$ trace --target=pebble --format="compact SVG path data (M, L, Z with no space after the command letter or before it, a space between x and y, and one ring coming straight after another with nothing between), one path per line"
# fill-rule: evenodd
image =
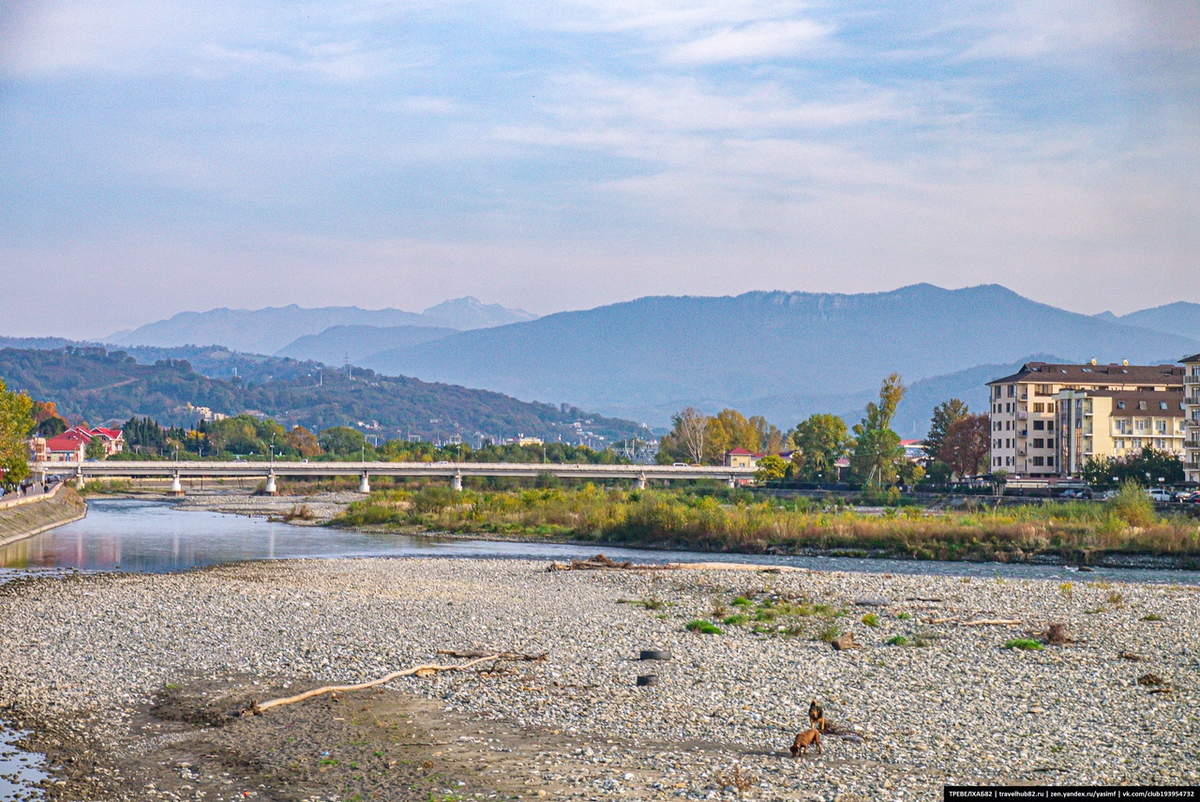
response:
M939 799L942 784L1085 783L1100 777L1135 784L1189 784L1200 766L1197 667L1185 652L1200 631L1200 595L1195 587L1078 583L1068 598L1052 580L962 581L956 578L808 572L765 575L715 570L656 572L546 572L544 563L509 560L363 559L240 564L184 574L79 576L26 582L0 592L0 709L12 708L27 718L82 723L92 734L121 744L135 710L169 682L253 676L269 681L359 681L436 658L435 650L492 648L550 654L546 663L523 665L515 675L486 678L452 674L398 681L394 687L437 700L448 710L568 735L578 750L545 770L582 797L609 793L629 798L734 799L739 793L727 785L735 764L755 799L867 799L894 785L905 799ZM726 626L724 635L695 635L684 625L742 594L757 599L768 593L847 611L835 621L865 648L837 653L816 639L755 635L748 626ZM806 729L809 700L820 699L830 723L847 734L824 738L824 754L793 760L786 752L797 730ZM1027 653L1001 648L1006 640L1044 629L1061 620L1078 643ZM1148 667L1120 660L1119 653L1136 648L1177 692L1153 695L1133 682ZM641 649L669 648L674 659L656 664L660 685L635 689ZM897 598L877 613L879 627L864 626L853 610L859 600ZM1021 626L961 626L956 620L1019 618ZM928 647L886 645L896 634L927 639ZM668 606L652 611L617 599L662 599ZM1152 627L1138 620L1152 609L1167 619ZM1125 597L1121 606L1106 603L1113 588ZM1132 722L1145 722L1133 738L1124 736ZM796 619L816 631L824 619Z

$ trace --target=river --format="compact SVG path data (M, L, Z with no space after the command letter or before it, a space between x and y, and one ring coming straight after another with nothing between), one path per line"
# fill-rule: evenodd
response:
M601 550L614 559L653 563L721 561L785 565L828 571L834 570L902 574L922 574L1062 580L1077 575L1077 569L1064 566L845 558L841 557L736 555L677 551L652 551L580 545L513 542L374 534L319 527L297 526L255 518L202 511L179 511L163 500L91 500L87 518L0 549L0 582L26 576L53 576L68 572L162 572L181 571L237 561L312 558L402 557L505 558L561 561L591 555ZM46 776L44 757L15 749L18 734L0 724L0 799L42 798L37 782ZM1200 571L1115 568L1098 568L1086 578L1126 582L1200 584Z

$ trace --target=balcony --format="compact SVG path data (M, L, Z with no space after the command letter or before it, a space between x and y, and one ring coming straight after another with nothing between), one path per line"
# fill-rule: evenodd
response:
M1022 429L1017 432L1018 437L1027 437L1028 435L1028 430L1026 429Z
M1018 397L1019 399L1023 401L1028 399L1028 395L1027 392L1021 392Z
M1024 420L1028 418L1029 413L1026 411L1019 411L1017 414L1018 419Z

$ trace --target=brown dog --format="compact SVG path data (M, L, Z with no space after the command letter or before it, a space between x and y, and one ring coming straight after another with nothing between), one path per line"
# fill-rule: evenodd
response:
M823 710L814 699L811 703L808 714L811 726L816 729L823 731L827 728Z
M806 754L809 745L813 745L818 753L822 753L821 738L819 731L815 728L798 733L793 744L790 749L792 756L797 757L801 754Z

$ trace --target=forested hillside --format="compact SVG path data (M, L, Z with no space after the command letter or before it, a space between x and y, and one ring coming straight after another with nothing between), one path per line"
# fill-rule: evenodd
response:
M198 415L186 405L203 406L224 414L252 413L269 416L287 426L300 425L313 430L360 423L379 425L374 431L383 439L413 435L431 438L459 435L468 440L478 434L492 438L510 438L520 434L577 443L580 429L614 440L646 433L632 422L592 415L569 406L524 402L496 393L402 377L388 377L357 369L350 374L292 360L275 360L291 367L287 375L259 381L241 378L217 379L198 374L187 360L170 359L142 365L123 351L108 352L101 348L68 348L51 350L0 349L0 375L11 389L26 390L34 399L55 401L61 414L84 418L91 422L147 415L165 424L194 425Z

